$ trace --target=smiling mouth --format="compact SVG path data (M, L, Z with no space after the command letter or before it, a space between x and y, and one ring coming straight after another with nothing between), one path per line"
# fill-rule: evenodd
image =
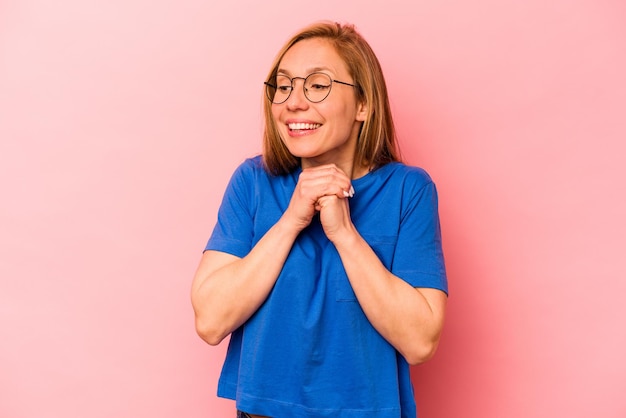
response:
M288 127L290 131L311 131L317 129L322 125L318 123L290 123L289 122Z

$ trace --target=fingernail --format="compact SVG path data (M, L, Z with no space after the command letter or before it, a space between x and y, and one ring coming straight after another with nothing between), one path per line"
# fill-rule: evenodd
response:
M353 197L355 193L355 191L353 187L353 186L350 187L349 196L352 197Z

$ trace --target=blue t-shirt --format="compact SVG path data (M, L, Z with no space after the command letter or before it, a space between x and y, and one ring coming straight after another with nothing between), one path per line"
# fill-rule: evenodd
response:
M232 333L218 388L218 396L235 399L239 410L279 418L337 417L342 418L415 418L416 411L408 363L371 325L358 303L335 247L326 237L317 216L297 238L271 293L255 314L243 325ZM356 194L349 201L352 221L361 235L373 249L387 269L413 286L435 288L447 292L447 282L442 251L436 188L425 170L398 163L389 163L352 182ZM287 208L301 171L281 176L272 176L265 171L260 156L243 162L231 178L218 214L218 220L206 248L244 257L278 220Z

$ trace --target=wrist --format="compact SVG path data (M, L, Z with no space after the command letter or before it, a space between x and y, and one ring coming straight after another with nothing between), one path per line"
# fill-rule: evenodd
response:
M329 239L339 251L345 248L352 248L362 239L355 227L351 223L351 226L336 232L336 233L329 237Z
M275 224L275 227L281 231L286 234L291 235L295 238L308 224L296 218L290 216L286 213L284 213Z

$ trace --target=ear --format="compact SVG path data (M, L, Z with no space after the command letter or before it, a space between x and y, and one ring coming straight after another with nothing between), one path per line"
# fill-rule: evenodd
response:
M356 121L364 122L367 118L368 112L368 107L366 103L362 102L357 105Z

